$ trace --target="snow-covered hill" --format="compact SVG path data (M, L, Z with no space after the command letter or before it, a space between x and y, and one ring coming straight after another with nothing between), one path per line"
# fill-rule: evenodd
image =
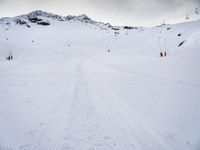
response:
M132 27L127 26L123 27L112 26L112 25L94 21L85 15L77 16L70 16L64 17L41 11L35 11L25 15L19 16L12 18L2 18L0 21L0 31L1 57L5 57L6 51L13 51L16 58L20 57L27 58L29 54L32 58L36 50L40 50L37 54L41 55L41 53L40 49L43 49L44 53L51 53L56 51L54 48L53 52L51 49L56 47L59 49L65 50L70 44L70 49L79 49L79 46L86 53L92 54L90 53L106 55L109 48L113 54L126 54L159 57L160 44L162 49L166 49L168 55L180 54L180 53L184 54L194 52L198 50L199 40L199 29L200 21L185 23L174 25L164 25L152 28ZM34 48L34 51L29 50ZM190 52L188 49L189 46Z
M0 18L0 150L10 149L17 150L25 149L36 150L86 150L90 149L101 150L131 150L135 149L150 150L200 150L200 143L200 73L199 69L200 59L200 21L190 22L172 25L163 25L151 28L123 26L115 26L95 21L85 15L64 17L41 11L35 11L28 14L10 18ZM166 57L160 58L160 48L167 53ZM12 53L14 59L9 61L5 58Z

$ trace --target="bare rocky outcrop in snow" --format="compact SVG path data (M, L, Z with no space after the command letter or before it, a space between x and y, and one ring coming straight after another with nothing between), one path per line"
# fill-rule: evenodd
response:
M51 21L57 21L61 22L66 21L80 22L93 25L103 30L110 29L114 30L112 31L121 30L125 30L140 29L141 27L122 26L112 26L112 25L108 23L98 22L91 19L91 18L84 14L77 16L67 15L69 16L62 16L51 13L45 12L40 10L36 10L27 14L18 16L17 17L9 18L10 17L0 19L0 24L2 24L10 28L10 25L15 24L25 26L30 28L31 26L31 24L44 25L50 25L51 23Z

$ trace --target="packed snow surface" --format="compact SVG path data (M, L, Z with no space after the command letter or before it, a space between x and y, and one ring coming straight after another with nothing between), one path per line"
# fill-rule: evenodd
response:
M30 14L11 18L4 18L0 20L0 150L200 150L200 25L200 21L171 25L164 25L150 28L114 27L110 25L93 21L85 15L63 17L37 11ZM14 58L11 62L5 59L11 52ZM160 48L167 53L166 57L160 57Z

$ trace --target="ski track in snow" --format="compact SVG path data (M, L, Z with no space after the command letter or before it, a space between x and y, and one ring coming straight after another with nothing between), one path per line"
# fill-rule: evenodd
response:
M40 128L36 131L36 137L34 137L34 139L31 143L30 149L34 149L32 150L39 149L37 150L42 149L60 149L60 141L59 143L57 138L56 140L56 136L51 139L48 136L48 132L52 130L52 129L56 127L54 125L58 124L58 125L62 122L57 122L58 120L56 119L60 117L60 115L68 113L67 112L67 107L66 107L68 104L67 91L66 93L65 89L60 99L56 105L52 109L50 112L50 115L48 119L40 124ZM60 63L56 63L50 67L49 70L49 71L56 81L60 84L68 85L67 84L67 80L64 78L60 76L55 72L56 68L56 66L60 65ZM63 120L65 120L65 118L60 118ZM75 67L76 65L77 61L76 63L75 61ZM67 74L64 76L67 77ZM73 69L72 72L74 73ZM67 63L69 63L68 61ZM60 127L59 125L58 127ZM56 130L55 128L54 130Z
M97 112L94 100L89 93L88 84L84 74L82 70L83 61L78 65L77 70L77 80L76 87L73 98L74 98L72 103L71 106L71 110L70 117L68 118L66 123L65 134L63 137L65 141L62 148L63 150L66 149L86 149L91 150L95 149L99 150L106 149L118 149L116 150L123 149L135 149L135 145L131 143L131 139L127 139L126 135L116 135L115 131L114 137L113 138L113 134L109 134L110 130L113 132L112 129L114 124L105 126L103 121L106 120L101 120L101 115ZM107 118L107 119L111 119L112 118Z
M1 131L8 132L5 134L15 135L19 135L14 138L27 138L27 140L20 140L20 143L15 142L15 145L4 147L0 147L3 150L11 149L16 150L64 150L80 150L84 149L91 150L158 150L173 150L174 148L166 142L164 138L151 127L146 120L146 117L135 110L116 95L112 90L107 88L99 75L93 74L93 70L91 70L91 66L107 67L126 74L131 74L139 76L139 79L143 80L143 78L152 78L159 82L165 80L163 81L171 83L175 79L168 80L167 78L157 77L136 72L129 71L123 68L110 64L94 60L90 58L80 57L82 58L70 59L67 61L63 61L51 63L47 68L47 73L39 77L35 76L36 87L43 85L47 86L57 84L62 85L62 95L56 99L54 106L48 107L48 112L44 118L35 120L34 127L29 127L30 122L21 122L22 127L26 125L26 130L18 131L13 127L12 132L2 128ZM27 98L22 101L22 105L31 109L42 112L41 107L45 108L45 105L38 107L36 103L31 98ZM182 81L187 87L198 88L196 85L188 84L186 82ZM27 68L31 67L35 68L35 66L28 66L26 65L18 69L23 70L27 70ZM43 80L48 77L51 79L51 84L47 84ZM191 145L190 141L187 141L188 145ZM5 137L2 133L1 139ZM21 82L30 82L25 80ZM9 135L5 136L9 139ZM6 129L5 125L2 126Z
M124 149L128 150L139 149L171 149L165 142L152 131L148 128L139 122L137 117L131 118L127 113L122 107L123 106L115 96L109 90L104 88L98 81L94 76L86 78L84 71L84 63L87 61L82 60L76 65L76 82L73 97L71 101L70 107L70 111L65 110L67 104L65 103L67 99L64 92L60 100L59 99L57 105L52 109L48 118L42 122L41 121L36 129L30 130L28 134L32 137L30 143L22 145L17 148L22 149L29 149L33 150L38 149L44 150L45 149L57 149L68 150L87 149L91 150L95 149L99 150L106 149L114 149L119 150ZM64 116L63 121L62 142L57 139L51 139L48 135L56 126L53 125L62 123L58 122L57 118L61 114L69 113L68 115ZM103 110L105 115L101 114L100 110ZM56 76L55 74L55 79L58 80ZM29 103L27 100L25 103ZM149 143L149 138L151 140Z
M126 105L115 95L107 88L103 86L101 82L98 82L98 78L93 76L90 76L90 79L93 83L90 88L94 88L93 94L94 93L99 96L95 98L101 97L100 98L100 100L104 102L104 103L107 108L107 110L113 119L119 121L114 125L118 127L119 130L120 126L117 125L119 124L123 124L124 128L121 130L126 131L126 136L130 136L129 139L131 141L135 140L137 147L137 149L165 149L171 150L172 148L157 134L147 125L148 123L143 121L140 119L141 115L135 111L127 105ZM90 74L89 72L86 74ZM90 60L89 63L91 63Z
M164 77L157 76L149 74L147 74L140 72L132 71L118 66L108 63L94 60L90 59L92 61L106 66L114 69L120 70L120 71L132 74L136 76L138 76L142 78L147 78L157 80L163 82L167 82L172 84L176 84L181 86L185 86L195 88L200 88L200 84L190 82L176 79Z
M52 107L46 119L37 123L37 127L29 130L26 134L31 138L29 142L20 145L12 149L21 149L19 150L29 149L33 150L37 149L45 150L43 149L55 150L53 149L72 150L86 149L90 150L97 149L97 150L110 149L122 150L145 149L171 150L172 148L167 144L163 138L152 129L141 115L135 111L129 106L125 104L109 89L102 85L101 81L98 76L94 76L86 66L92 64L101 65L122 71L126 73L133 73L116 66L104 63L85 58L80 59L76 59L73 64L70 62L64 62L70 64L71 64L71 73L74 77L74 92L70 100L67 94L67 91L63 90L62 96L57 100L57 104ZM63 67L56 69L62 64L58 62L51 65L48 70L48 75L59 84L67 85L68 82L67 75L60 76L59 71L63 70ZM30 107L34 106L34 102L30 99L23 101L23 105ZM20 69L25 69L29 66L25 66ZM53 131L60 130L59 134ZM8 149L3 147L0 149Z
M21 149L28 147L28 149L89 149L118 149L116 150L125 149L140 149L140 147L134 138L132 138L133 135L130 136L131 130L124 125L120 127L115 123L119 123L121 118L117 119L119 117L115 115L114 116L112 111L107 108L104 98L99 102L101 103L103 102L107 109L101 108L102 110L106 110L106 117L102 121L101 118L102 116L97 112L94 100L90 95L87 82L83 73L82 68L83 61L80 61L76 68L77 71L76 76L76 84L72 101L70 107L69 117L63 118L61 119L66 120L65 127L63 133L64 133L63 137L64 143L56 143L56 140L54 141L49 140L47 135L49 131L53 128L52 124L57 124L55 118L58 112L65 113L61 107L67 106L64 103L66 99L65 99L64 95L55 108L50 117L45 123L41 123L39 128L37 130L33 130L30 134L34 134L34 137L29 145L20 146L20 150ZM112 120L112 124L103 125L105 119ZM114 121L118 119L118 122ZM121 112L117 112L118 114Z

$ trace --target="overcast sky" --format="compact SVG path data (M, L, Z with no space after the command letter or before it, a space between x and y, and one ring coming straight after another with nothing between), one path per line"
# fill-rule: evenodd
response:
M28 13L35 10L41 10L65 16L70 15L75 15L86 14L91 18L97 21L108 22L114 25L133 25L131 26L137 25L148 26L155 25L161 23L164 18L167 23L172 23L178 21L184 21L185 16L187 12L191 10L196 8L200 8L200 0L0 0L0 17L10 17Z

